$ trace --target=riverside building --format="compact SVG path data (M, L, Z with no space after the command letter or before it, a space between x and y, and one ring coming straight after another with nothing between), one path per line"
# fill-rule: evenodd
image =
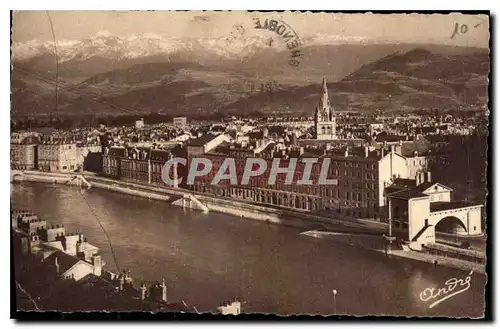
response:
M76 144L71 142L67 142L63 140L55 140L52 139L43 141L38 146L38 169L42 171L55 172L72 172L79 168L78 164L83 162L79 160L79 155Z
M195 156L211 160L212 167L209 173L196 178L193 185L185 186L196 191L271 205L323 213L333 213L339 217L374 218L378 219L385 218L386 205L385 188L390 185L397 179L411 179L415 173L425 171L424 167L416 169L414 163L395 151L394 147L387 149L376 149L368 147L325 150L310 150L306 152L304 148L297 150L276 150L273 143L258 153L248 149L227 145L222 145L207 153ZM261 157L267 162L266 172L258 176L250 178L247 185L237 184L228 179L222 180L217 184L212 184L214 178L226 158L234 158L238 182L240 182L245 170L246 158ZM315 157L319 160L312 166L310 179L317 183L324 159L329 159L327 179L336 180L336 184L296 184L303 176L305 165L300 159ZM291 158L298 158L293 174L292 184L285 183L287 173L277 174L274 182L269 185L269 177L274 160L279 158L279 168L289 167ZM194 157L189 157L188 168L190 163Z

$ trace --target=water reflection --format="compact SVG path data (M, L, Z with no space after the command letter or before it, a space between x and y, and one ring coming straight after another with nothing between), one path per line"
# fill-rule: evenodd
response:
M438 315L457 316L480 316L484 307L484 276L474 275L470 291L454 297L431 309L419 300L420 291L426 287L442 285L448 278L465 272L394 258L377 253L299 235L299 228L281 227L216 213L205 214L174 207L162 202L146 200L96 189L83 192L87 200L111 238L120 267L130 269L137 279L156 280L164 277L169 287L169 296L174 300L185 300L203 311L214 310L222 301L237 298L244 302L245 312L320 314L331 314L334 310L332 289L337 289L336 308L338 314L377 315L386 314L432 316ZM79 230L101 249L103 257L110 266L114 266L108 240L77 188L24 183L13 186L11 196L16 207L31 209L57 223L64 223L70 232Z

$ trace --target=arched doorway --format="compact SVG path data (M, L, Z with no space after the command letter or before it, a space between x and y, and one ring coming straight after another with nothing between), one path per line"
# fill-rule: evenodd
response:
M443 218L438 222L436 223L435 228L436 232L450 233L452 234L463 235L467 235L467 228L461 220L456 217L452 216L448 216Z

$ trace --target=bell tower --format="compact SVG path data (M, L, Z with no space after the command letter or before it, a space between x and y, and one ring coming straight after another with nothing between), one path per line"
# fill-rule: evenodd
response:
M329 140L336 139L336 120L335 113L333 108L330 104L327 86L326 80L324 77L322 85L322 90L320 100L315 113L315 138L321 140Z

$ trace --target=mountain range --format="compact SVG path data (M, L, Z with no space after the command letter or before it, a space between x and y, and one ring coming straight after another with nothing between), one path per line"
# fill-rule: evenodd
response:
M327 79L333 106L340 110L405 110L435 108L442 109L483 108L488 100L489 52L485 49L429 45L372 43L368 40L343 40L325 36L309 39L299 49L299 67L289 66L291 52L278 40L266 35L243 38L209 39L164 39L156 35L122 38L102 32L95 37L82 40L57 42L57 57L54 43L35 41L14 44L12 50L13 69L11 78L12 104L12 115L83 114L138 114L157 113L194 116L214 112L237 114L259 111L265 113L283 112L312 114L319 95L319 85L323 77ZM56 98L56 80L58 85Z

